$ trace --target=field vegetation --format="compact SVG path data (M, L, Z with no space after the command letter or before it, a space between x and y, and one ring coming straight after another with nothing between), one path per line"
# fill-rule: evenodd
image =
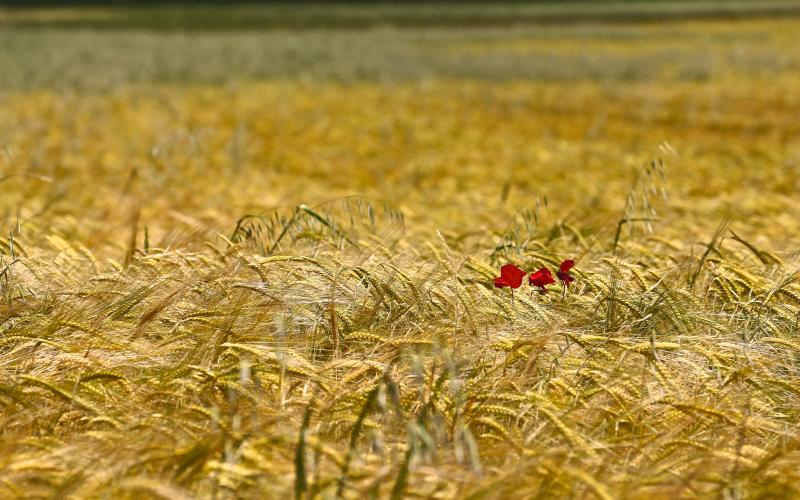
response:
M453 25L310 26L303 30L163 29L87 29L87 22L58 24L59 10L8 11L0 31L0 273L0 498L534 498L792 498L800 496L800 204L800 20L787 16L691 18L690 9L664 23L629 18L559 24ZM512 263L530 271L573 257L575 283L543 294L492 286L501 264Z

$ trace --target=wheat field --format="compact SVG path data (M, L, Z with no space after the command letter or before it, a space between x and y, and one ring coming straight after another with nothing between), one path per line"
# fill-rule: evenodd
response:
M158 32L0 26L0 37L18 49L1 54L0 92L0 498L800 498L800 120L800 20L773 18L531 26L273 32ZM526 283L514 292L491 283L508 262L530 271L574 258L574 284L539 295ZM157 61L159 48L175 52Z

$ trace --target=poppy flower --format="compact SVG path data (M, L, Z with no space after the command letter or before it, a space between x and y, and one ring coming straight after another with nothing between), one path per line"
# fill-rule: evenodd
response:
M510 287L513 289L519 288L521 286L523 278L527 273L511 263L501 266L501 276L494 279L494 283L497 288L502 288L506 286Z
M557 276L562 283L565 288L569 286L569 285L575 278L569 273L570 269L574 266L574 261L570 259L563 261L560 265L560 271L556 273Z
M551 271L545 267L543 267L538 270L529 276L529 281L530 285L535 286L539 288L539 292L543 294L547 292L546 285L555 283Z

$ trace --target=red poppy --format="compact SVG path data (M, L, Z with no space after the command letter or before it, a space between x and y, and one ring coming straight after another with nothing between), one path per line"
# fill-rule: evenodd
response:
M497 288L502 288L506 286L510 287L513 289L519 288L521 286L523 278L527 273L513 264L507 264L501 267L501 276L494 279L494 283Z
M551 271L545 267L543 267L538 270L529 276L529 281L530 285L535 286L539 288L539 292L543 294L547 292L546 285L555 283Z
M563 261L560 265L560 271L556 273L557 276L566 288L575 278L569 272L574 265L574 261L570 259Z

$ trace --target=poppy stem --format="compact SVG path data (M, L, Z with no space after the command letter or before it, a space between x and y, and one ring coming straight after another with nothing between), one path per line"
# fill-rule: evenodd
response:
M515 297L514 288L511 288L512 302L512 310L515 306L514 305L515 301Z

